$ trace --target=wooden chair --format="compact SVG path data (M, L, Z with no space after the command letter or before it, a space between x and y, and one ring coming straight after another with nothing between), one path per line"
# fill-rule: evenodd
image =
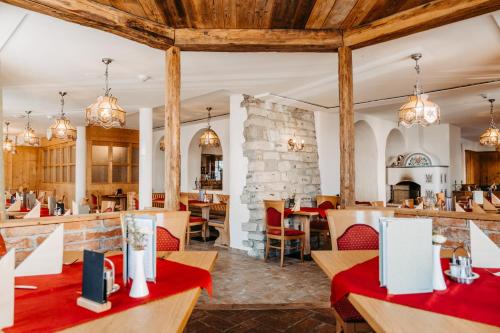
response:
M267 262L270 248L280 249L280 265L282 268L284 264L285 244L286 241L297 240L300 242L301 261L303 262L303 258L305 238L305 232L298 230L284 227L284 222L285 200L264 200L264 208L266 231L266 236L265 259ZM271 245L271 240L279 240L280 246Z
M99 193L91 193L90 196L90 206L92 211L94 212L100 209L100 204L101 198Z
M215 214L215 218L210 217L208 224L209 228L211 226L215 228L219 232L219 236L215 241L214 246L228 247L230 242L229 225L229 201L226 201L226 203L215 204L211 206L210 211L216 213L220 211L224 211L223 215Z
M342 251L357 250L377 250L379 247L379 237L377 231L370 226L365 224L354 224L349 226L336 241L338 250ZM337 333L343 332L348 333L362 331L371 331L370 327L363 318L346 297L339 301L333 306L334 314L337 323L336 328Z
M187 244L189 245L191 237L195 235L201 235L205 243L206 239L207 220L199 216L191 216L190 214L189 221L187 228L187 232L186 236L187 240ZM187 194L181 192L179 203L179 211L189 211L189 198Z
M157 251L185 251L185 244L186 232L189 219L189 211L169 211L152 209L148 211L128 212L121 212L121 218L124 222L124 216L132 214L133 215L142 216L147 215L156 217L157 231Z
M127 210L137 210L139 209L138 204L137 192L127 192Z
M394 217L394 210L390 209L347 209L343 210L327 210L327 217L330 231L330 235L332 242L332 250L338 250L336 239L346 231L351 226L357 224L365 224L370 226L377 230L378 230L380 217Z
M439 192L435 194L436 196L436 206L441 209L445 209L444 208L446 204L446 197L444 192Z
M115 201L111 201L103 200L101 203L101 211L102 213L109 212L113 212L115 211L115 207L116 203Z
M329 230L328 223L326 218L319 217L311 221L310 228L311 233L317 234L318 238L318 249L321 245L321 238L328 239L329 235ZM324 195L317 195L316 198L317 207L325 209L336 209L340 203L340 196Z
M152 196L152 206L156 208L164 208L165 194L166 193L153 193Z

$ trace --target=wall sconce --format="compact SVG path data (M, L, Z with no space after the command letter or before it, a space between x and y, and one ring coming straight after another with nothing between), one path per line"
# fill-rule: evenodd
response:
M301 151L304 149L304 140L301 140L300 144L296 138L290 138L288 141L288 150L296 152Z

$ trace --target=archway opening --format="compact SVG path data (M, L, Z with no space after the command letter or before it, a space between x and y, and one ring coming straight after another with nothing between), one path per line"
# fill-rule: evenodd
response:
M221 145L214 146L210 145L200 145L200 139L206 129L204 128L195 133L190 143L188 153L188 179L190 188L213 190L223 190L223 171L224 167L223 152Z
M399 129L394 128L390 132L387 137L385 150L386 166L391 166L397 159L398 155L406 153L406 146L405 139L403 135Z
M365 121L358 121L355 125L355 192L357 201L376 201L378 197L378 183L377 174L378 176L377 159L378 153L375 135L370 125Z

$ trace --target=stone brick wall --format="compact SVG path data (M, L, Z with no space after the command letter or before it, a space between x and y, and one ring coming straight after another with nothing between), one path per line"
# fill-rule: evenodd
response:
M59 218L61 221L54 220L53 223L41 224L38 222L9 222L1 223L0 232L6 243L7 249L16 248L16 262L20 262L32 252L60 223L64 224L64 249L68 251L79 251L85 249L103 251L121 249L121 230L119 213L110 213L109 214L80 216L75 217Z
M314 118L314 113L295 108L272 103L267 103L246 95L242 105L247 109L247 119L244 125L244 134L245 142L243 146L244 156L248 157L248 172L245 186L241 199L243 204L247 204L249 211L249 221L242 223L243 231L248 231L248 239L243 242L245 246L250 247L249 256L262 257L264 253L265 228L263 220L264 214L263 199L286 199L295 194L299 194L306 198L314 199L316 195L320 193L320 178ZM297 152L289 151L287 141L294 136L304 141L305 147L303 151Z
M466 244L469 245L470 238L469 221L473 222L494 242L500 247L500 217L494 214L480 214L484 216L478 216L478 214L447 212L427 212L424 210L417 213L413 211L396 210L395 215L399 217L416 217L414 216L433 218L433 227L439 230L443 235L447 237L447 241L443 247L446 248L452 248Z

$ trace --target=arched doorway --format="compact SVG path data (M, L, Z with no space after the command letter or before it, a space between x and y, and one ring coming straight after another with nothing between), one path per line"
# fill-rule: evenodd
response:
M189 145L187 160L188 188L195 188L195 181L201 189L222 190L223 186L223 174L224 166L222 146L200 146L200 138L207 128L203 128L196 132Z
M403 135L399 129L395 128L390 131L387 137L386 141L385 156L386 166L390 166L396 159L398 155L406 153L406 146L405 139Z
M378 172L377 161L378 153L376 140L374 132L370 125L366 121L362 120L355 123L355 197L357 201L376 201L378 196Z

